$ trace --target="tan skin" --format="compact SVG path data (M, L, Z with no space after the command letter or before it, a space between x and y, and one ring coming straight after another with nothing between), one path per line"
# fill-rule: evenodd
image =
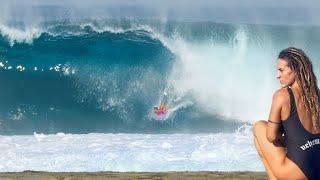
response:
M282 138L280 130L280 125L264 121L259 121L254 124L254 142L258 153L266 169L269 179L307 179L306 177L299 167L292 161L286 157L286 150L282 143L283 138ZM277 63L278 73L277 79L278 78L282 87L274 93L270 112L269 119L274 122L279 122L287 120L290 115L290 97L286 88L290 85L293 91L299 118L304 128L311 133L315 134L320 132L316 130L313 127L310 114L306 110L302 102L301 89L296 80L296 74L288 65L287 61L279 58Z

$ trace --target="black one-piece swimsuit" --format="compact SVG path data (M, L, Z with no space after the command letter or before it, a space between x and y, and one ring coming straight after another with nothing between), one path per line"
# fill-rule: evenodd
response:
M309 180L320 180L320 134L313 134L306 130L301 123L298 114L295 102L294 95L291 88L287 87L290 97L290 115L288 119L282 122L283 127L286 141L287 151L287 157L299 166Z

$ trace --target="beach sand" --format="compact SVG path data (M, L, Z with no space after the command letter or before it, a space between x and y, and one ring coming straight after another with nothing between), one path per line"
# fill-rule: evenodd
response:
M205 179L216 179L239 180L249 180L251 179L264 180L268 179L265 172L62 172L50 172L28 171L22 172L14 172L0 173L0 180L14 180L18 179L31 180L38 180L42 179L51 180L83 180L92 179L96 180L109 179L162 179L170 179L174 180L179 179L183 180L188 179L200 180Z

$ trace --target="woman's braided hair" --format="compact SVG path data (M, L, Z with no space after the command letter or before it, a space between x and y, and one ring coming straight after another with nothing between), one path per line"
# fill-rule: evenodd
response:
M278 57L279 59L283 59L287 61L290 68L295 71L296 75L296 80L298 84L302 90L302 97L303 103L307 111L311 113L312 122L315 129L320 130L320 109L319 104L320 106L319 97L320 93L317 84L317 80L315 75L313 71L313 67L311 62L305 53L301 50L293 47L288 48L281 51Z

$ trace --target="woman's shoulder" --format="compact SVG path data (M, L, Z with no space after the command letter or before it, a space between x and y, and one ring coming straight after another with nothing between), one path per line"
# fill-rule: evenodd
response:
M279 103L286 103L288 102L290 98L287 88L281 88L277 90L273 93L273 101Z

